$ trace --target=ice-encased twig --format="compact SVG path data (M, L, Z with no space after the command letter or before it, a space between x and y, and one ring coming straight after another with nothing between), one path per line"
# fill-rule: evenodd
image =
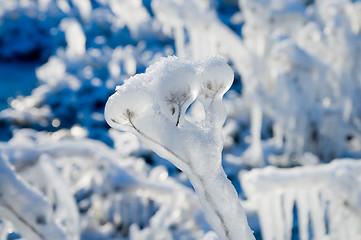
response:
M167 159L187 174L198 195L208 221L221 239L254 239L236 191L224 172L221 165L221 155L223 144L221 131L226 115L222 100L223 95L229 88L233 81L233 72L221 57L212 57L204 61L191 62L179 60L175 57L169 57L149 67L144 74L137 75L127 80L124 85L117 87L117 92L110 97L106 105L105 116L108 124L117 129L131 131L147 144L158 155ZM190 122L185 117L187 108L197 99L203 106L206 117L198 122Z

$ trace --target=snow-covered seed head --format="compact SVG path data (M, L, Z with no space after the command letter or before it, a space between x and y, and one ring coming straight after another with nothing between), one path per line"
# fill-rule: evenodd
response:
M200 90L200 94L206 99L214 99L221 90L224 89L223 84L218 85L214 85L214 82L210 81L206 81L208 82L203 83L203 85L201 89Z
M200 63L199 68L200 91L199 92L198 99L203 103L207 102L212 102L216 98L221 99L225 92L229 89L233 82L234 74L232 70L222 57L217 56L209 59Z
M128 120L128 124L129 122L131 126L132 124L132 123L134 116L134 112L130 111L132 110L126 109L126 111L127 112L123 113L124 117L123 119L127 119ZM121 123L117 120L114 118L109 119L114 123L117 124L123 124Z
M188 92L171 92L167 98L164 100L168 103L167 104L171 106L170 111L172 116L176 117L176 126L180 125L179 124L181 115L184 113L188 106L190 104L187 104L187 106L184 106L190 98L190 90L186 91Z
M185 113L190 104L195 100L199 87L199 83L196 78L197 76L196 70L193 63L186 61L182 61L176 58L172 57L162 60L162 64L158 64L158 68L148 72L152 74L156 78L154 86L154 98L156 107L163 116L164 117L175 125L180 126L184 120Z
M229 88L233 81L233 72L222 57L216 56L205 60L193 62L189 61L182 61L175 57L168 57L149 67L144 74L138 74L125 81L124 85L117 87L116 93L111 96L106 104L105 113L105 118L109 125L117 129L126 130L130 128L149 129L149 121L154 120L159 123L164 122L158 126L164 127L166 123L178 127L184 126L186 111L191 104L197 99L205 105L205 107L213 103L215 99L220 100L224 94Z
M133 113L130 109L126 109L125 116L130 122L132 120L134 116L134 111Z
M124 91L124 89L120 89L109 98L106 104L105 111L105 118L108 124L112 127L120 130L124 130L128 127L132 127L132 123L135 119L145 117L147 113L152 107L152 101L151 97L145 92L132 90L128 91Z

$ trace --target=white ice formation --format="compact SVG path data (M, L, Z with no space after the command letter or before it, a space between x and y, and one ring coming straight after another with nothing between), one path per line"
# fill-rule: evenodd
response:
M281 169L270 166L263 169L255 169L240 175L243 188L248 198L248 201L252 202L257 210L262 232L262 239L269 240L291 240L295 219L298 223L299 237L300 240L316 239L361 239L361 233L360 227L361 221L361 189L360 185L361 181L361 165L360 160L348 159L341 159L325 165L299 167L291 169Z
M226 117L226 113L222 100L223 95L230 87L233 81L233 71L221 57L215 56L202 61L183 61L175 57L168 57L149 67L144 74L136 75L125 81L109 99L105 109L105 117L108 123L114 128L132 132L145 142L148 146L160 156L167 159L180 169L187 174L198 195L206 216L208 220L221 239L255 239L248 225L245 213L239 201L237 193L225 174L221 165L223 143L221 130ZM204 119L197 119L191 122L187 117L186 111L194 101L201 102L205 113Z

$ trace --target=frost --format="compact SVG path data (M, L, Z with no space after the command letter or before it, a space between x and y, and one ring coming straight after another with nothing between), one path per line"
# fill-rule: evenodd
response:
M208 220L221 239L254 239L252 232L249 228L244 211L239 202L236 191L226 176L221 166L221 153L223 146L221 130L226 117L226 113L222 101L223 96L233 82L233 72L221 57L212 57L206 60L195 62L179 60L175 57L168 57L149 67L144 74L136 75L125 81L109 99L105 109L105 117L109 125L116 129L131 131L153 149L158 155L167 159L187 174L199 197ZM205 120L198 122L189 122L185 117L186 110L196 98L203 105L205 112Z

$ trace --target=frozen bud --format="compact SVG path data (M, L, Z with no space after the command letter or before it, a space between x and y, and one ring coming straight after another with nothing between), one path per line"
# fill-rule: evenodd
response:
M196 71L194 67L191 63L182 61L175 57L170 57L162 60L160 63L156 64L157 68L152 67L147 71L148 77L157 78L155 82L154 96L156 96L155 100L155 104L159 106L160 111L164 116L172 121L177 126L183 121L185 113L190 104L194 101L198 92L198 82L196 79Z
M217 57L210 58L200 64L199 69L200 91L198 98L201 102L206 103L212 102L215 98L221 99L224 94L228 91L233 82L234 74L232 70L229 65L225 62L223 58L219 56L215 56Z
M116 129L123 130L128 129L133 123L139 119L146 117L148 112L152 110L152 99L150 95L146 92L141 90L134 90L134 89L127 91L126 85L124 88L119 88L116 93L111 96L108 100L106 104L105 111L105 117L108 124L112 127Z

